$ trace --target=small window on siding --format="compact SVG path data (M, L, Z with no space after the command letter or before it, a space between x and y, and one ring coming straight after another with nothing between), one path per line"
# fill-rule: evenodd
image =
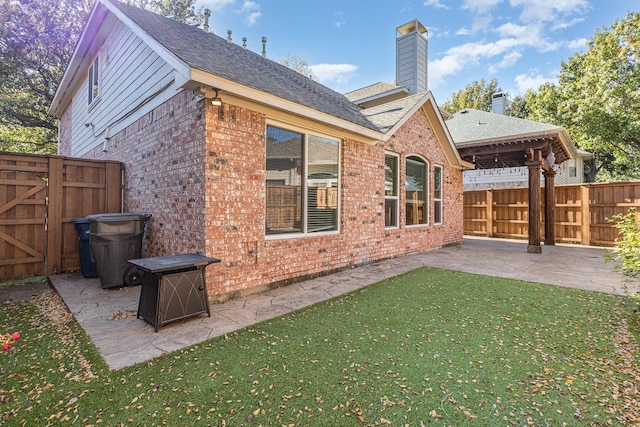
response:
M99 96L100 94L100 77L99 56L97 55L92 63L89 68L88 73L88 105L92 105Z
M428 171L426 162L419 157L411 156L406 159L406 167L405 186L406 198L405 202L406 206L406 225L419 225L428 223L428 184L427 179Z
M385 206L385 227L398 227L398 218L399 204L398 189L399 185L398 178L398 164L399 166L398 156L391 154L385 154L385 179L384 184Z
M442 170L442 166L434 166L434 224L442 224L443 218L443 191Z

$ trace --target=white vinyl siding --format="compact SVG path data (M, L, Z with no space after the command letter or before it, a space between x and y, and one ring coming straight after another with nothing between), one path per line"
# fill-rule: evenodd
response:
M88 76L76 93L71 105L73 118L72 123L72 140L71 155L80 156L104 142L105 137L112 136L177 93L177 88L171 84L174 79L174 70L137 36L119 22L107 38L100 52L99 101L87 109ZM160 94L162 87L167 89Z

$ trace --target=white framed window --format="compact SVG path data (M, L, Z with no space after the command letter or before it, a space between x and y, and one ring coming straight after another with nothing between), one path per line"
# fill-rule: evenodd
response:
M265 231L267 235L302 234L338 231L339 217L339 189L340 175L339 171L340 149L340 141L329 138L274 126L268 124L266 132L266 202Z
M88 83L87 87L88 97L88 106L90 106L99 98L100 92L100 62L99 55L96 55L94 60L89 67L88 74Z
M428 224L428 202L429 198L428 189L428 165L425 160L417 156L410 156L406 158L405 177L405 223L407 226Z
M443 218L443 184L442 167L436 165L433 170L434 176L434 224L442 224Z
M385 169L384 186L385 208L385 227L390 228L398 228L399 208L399 178L399 159L398 155L391 153L385 153Z

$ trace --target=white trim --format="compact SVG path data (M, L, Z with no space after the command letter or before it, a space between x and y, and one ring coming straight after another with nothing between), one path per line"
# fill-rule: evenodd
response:
M386 156L394 157L396 160L396 168L395 185L397 194L394 196L388 196L384 187L386 184L386 170L383 182L384 210L384 216L385 228L386 230L399 229L400 227L400 191L400 154L395 152L385 151L384 154L385 159L384 164L386 168ZM386 205L387 199L391 201L395 200L395 208L396 224L387 226L386 223Z
M433 167L434 175L433 180L434 184L433 197L434 195L433 208L433 225L442 225L444 221L443 220L443 213L444 211L443 207L444 195L444 170L443 166L438 164L434 164ZM435 173L436 169L440 169L440 198L436 198L436 192L435 183L436 185ZM436 201L440 201L440 221L436 223Z
M431 217L430 213L431 209L430 197L431 193L430 188L430 162L423 156L419 154L410 154L405 156L405 175L404 195L405 201L404 200L405 210L405 221L404 219L405 226L410 228L413 227L426 226L430 225L430 221ZM406 178L407 176L407 168L406 164L409 157L413 157L421 159L424 163L425 173L425 177L426 181L424 191L425 191L424 198L425 207L424 208L425 222L418 224L407 224L406 220L407 198Z
M265 125L265 145L267 130L269 126L287 131L299 133L303 136L303 145L302 149L303 163L303 173L300 177L302 216L302 232L284 233L267 233L265 224L264 235L267 240L290 239L305 237L312 237L336 235L341 233L341 223L342 193L341 189L342 177L342 151L344 140L338 137L311 131L303 127L293 125L283 124L275 120L267 119ZM308 174L309 170L308 155L309 135L337 142L338 154L337 164L338 170L338 183L336 188L338 193L335 230L313 232L308 231ZM265 197L264 214L266 223L266 173L265 176ZM265 160L267 159L265 152Z

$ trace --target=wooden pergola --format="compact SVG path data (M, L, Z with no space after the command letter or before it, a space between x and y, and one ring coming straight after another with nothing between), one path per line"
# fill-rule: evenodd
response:
M470 110L471 114L457 113L447 123L462 159L475 165L475 169L486 169L520 167L528 168L528 252L533 253L541 253L541 174L545 177L544 241L545 245L555 245L554 215L555 209L555 171L552 165L561 163L576 156L577 150L564 128L496 114Z

